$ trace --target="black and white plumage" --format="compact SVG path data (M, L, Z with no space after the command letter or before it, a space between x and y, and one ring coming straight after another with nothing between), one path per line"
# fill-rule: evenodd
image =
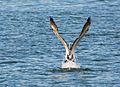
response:
M62 64L62 68L80 68L80 65L75 63L75 49L79 42L88 30L90 26L91 22L91 18L89 16L85 24L84 25L82 30L79 36L78 35L78 39L77 37L71 46L70 44L69 47L66 41L65 41L59 33L58 28L52 17L50 17L50 25L53 30L54 33L58 38L64 46L66 50L65 60Z

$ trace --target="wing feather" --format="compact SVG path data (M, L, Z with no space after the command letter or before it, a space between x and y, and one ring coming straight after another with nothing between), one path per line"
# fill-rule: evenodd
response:
M76 39L73 43L70 50L74 50L78 43L88 30L90 26L91 22L91 18L89 17L87 20L87 21L83 27L83 28L78 38L76 38Z
M66 42L59 33L58 28L54 21L52 17L50 17L50 25L53 30L54 33L58 38L64 46L66 50L68 50L68 46Z

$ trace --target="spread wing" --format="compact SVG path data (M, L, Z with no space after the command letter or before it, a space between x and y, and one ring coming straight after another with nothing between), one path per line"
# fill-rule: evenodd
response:
M66 42L61 36L58 31L58 28L54 21L52 17L50 17L50 25L53 30L54 33L58 38L64 46L66 50L67 52L68 50L68 46Z
M83 27L83 28L79 36L73 43L70 49L71 50L73 51L77 45L78 43L88 30L90 26L91 22L91 18L89 17L87 20L87 21Z

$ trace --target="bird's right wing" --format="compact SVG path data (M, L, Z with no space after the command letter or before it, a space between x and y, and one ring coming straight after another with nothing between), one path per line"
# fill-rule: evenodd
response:
M83 27L83 28L79 36L73 43L70 49L70 50L74 50L78 43L88 30L90 26L91 22L91 18L89 17L87 20L87 21Z
M54 33L58 38L64 46L66 50L67 52L68 50L68 46L66 42L61 36L58 31L58 28L54 21L52 17L50 17L50 25L53 30Z

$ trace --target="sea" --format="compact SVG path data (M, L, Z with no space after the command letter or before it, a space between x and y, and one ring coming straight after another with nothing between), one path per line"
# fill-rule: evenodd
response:
M0 87L120 87L120 0L0 0ZM60 64L64 61L65 53L65 49L62 44L54 34L50 26L50 15L54 20L58 28L60 34L65 40L68 44L73 42L79 35L88 17L91 17L91 24L89 29L85 35L80 41L77 46L75 50L76 58L76 62L80 64L81 68L79 69L62 69Z

